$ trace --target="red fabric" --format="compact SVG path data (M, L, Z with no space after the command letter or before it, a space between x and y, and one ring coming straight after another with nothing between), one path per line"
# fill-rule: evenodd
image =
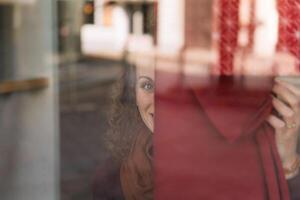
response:
M279 51L284 51L290 53L296 57L298 59L300 59L300 0L278 0L278 4L277 4L279 15L279 35L277 47Z
M159 72L156 76L157 85L156 100L156 112L154 142L155 186L155 199L160 200L170 199L175 200L183 199L196 200L202 199L209 200L289 200L287 184L284 178L280 160L275 146L273 129L266 123L265 119L270 113L272 108L270 94L273 83L272 77L245 77L235 78L231 76L211 77L188 77L184 80L194 81L200 84L194 85L180 83L173 85L165 81L176 75Z
M220 37L219 46L219 59L220 67L219 72L222 74L232 74L233 70L234 53L237 46L238 39L239 25L239 0L221 0L217 3L220 7L219 22Z
M250 51L253 47L254 43L254 39L256 28L256 17L255 12L256 4L256 0L251 0L250 3L250 23L248 28L249 30L249 42L248 47Z

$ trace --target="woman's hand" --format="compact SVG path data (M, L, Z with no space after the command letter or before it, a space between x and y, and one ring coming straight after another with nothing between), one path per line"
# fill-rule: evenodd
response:
M277 147L281 158L282 162L284 168L288 169L294 164L298 157L297 152L298 139L299 135L300 123L300 89L291 84L287 82L282 80L276 79L276 83L272 91L278 96L273 98L273 105L279 116L271 115L268 119L268 121L275 130Z

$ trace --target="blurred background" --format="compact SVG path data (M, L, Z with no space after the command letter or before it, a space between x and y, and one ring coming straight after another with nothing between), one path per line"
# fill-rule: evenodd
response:
M271 74L278 75L299 75L300 35L300 4L291 0L167 0L0 0L0 174L1 199L26 199L30 200L51 199L75 200L91 199L92 182L97 168L107 156L103 143L102 135L107 130L107 115L111 103L110 98L112 85L117 81L121 73L124 60L139 65L154 65L161 70L208 74L217 73L222 69L226 73L261 75ZM296 13L292 17L287 13Z

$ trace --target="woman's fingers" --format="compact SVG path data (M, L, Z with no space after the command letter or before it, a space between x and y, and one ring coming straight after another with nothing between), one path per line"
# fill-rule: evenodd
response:
M296 137L298 133L299 127L299 121L300 109L295 109L290 107L282 100L275 97L273 97L272 101L274 109L278 112L278 116L273 114L268 118L268 121L272 127L277 131L275 132L280 134L282 133L288 133L283 135L290 135L291 137L295 136Z
M282 84L276 84L273 89L273 91L278 97L279 98L283 100L283 102L287 103L294 111L297 111L299 106L299 96L298 96L292 91Z
M285 126L285 122L276 116L274 115L270 115L268 119L267 120L271 126L275 129L283 129Z
M291 92L297 96L300 97L300 89L296 87L296 86L286 81L281 80L279 79L275 79L276 82L281 85L285 87Z
M288 106L284 103L278 99L274 97L273 98L273 103L274 107L278 113L282 116L287 119L292 117L294 115L294 111Z
M293 85L283 81L276 80L277 84L274 85L273 91L277 97L273 97L273 105L274 109L278 112L279 116L271 115L267 120L271 126L275 129L275 135L277 148L284 167L290 167L290 163L294 161L297 154L296 152L298 140L299 125L300 111L300 90Z
M276 139L279 145L280 144L288 142L288 143L287 147L286 145L285 148L288 147L288 149L284 149L286 153L288 150L289 149L293 149L294 144L293 142L297 142L297 130L299 129L298 125L295 129L288 129L285 121L277 116L272 114L272 116L271 114L267 120L267 121L275 130L276 135ZM293 141L291 142L288 141Z

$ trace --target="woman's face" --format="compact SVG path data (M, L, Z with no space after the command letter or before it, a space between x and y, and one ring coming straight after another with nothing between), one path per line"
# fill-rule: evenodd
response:
M151 67L137 67L137 74L136 81L137 79L136 88L136 99L138 108L142 119L146 126L153 132L154 128L154 69Z

